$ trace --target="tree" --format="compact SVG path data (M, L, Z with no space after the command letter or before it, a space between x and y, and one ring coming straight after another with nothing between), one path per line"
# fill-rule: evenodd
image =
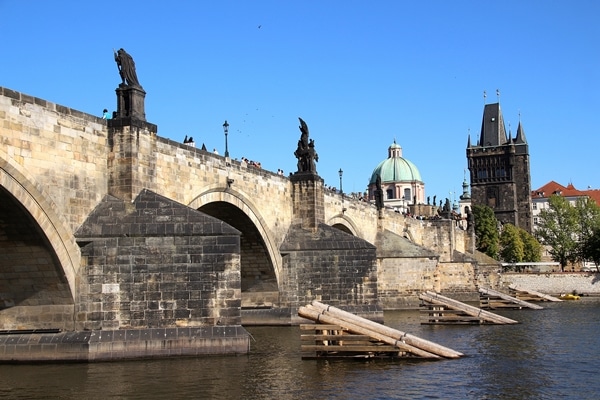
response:
M587 237L582 248L582 254L584 259L593 261L596 265L596 269L598 270L598 266L600 266L600 227L593 230L591 235Z
M549 199L549 207L540 211L539 215L537 228L535 232L536 236L541 243L549 247L549 252L553 260L559 262L562 271L569 261L574 262L578 257L578 252L579 248L577 239L577 235L579 224L578 219L578 215L574 207L562 196L553 194Z
M584 261L589 259L585 255L587 243L598 229L600 228L600 208L593 199L586 197L581 197L576 200L575 206L575 210L578 220L578 226L576 231L576 235L578 240L578 249L576 259L578 261Z
M506 262L512 263L523 262L525 253L523 241L517 227L511 224L504 224L500 238L501 249L500 254L502 259Z
M523 262L540 262L542 253L542 246L535 237L528 232L521 228L519 228L519 236L520 236L524 246L524 253Z
M490 207L483 205L474 205L473 208L474 226L476 239L476 249L497 260L498 259L499 245L498 222L493 211Z

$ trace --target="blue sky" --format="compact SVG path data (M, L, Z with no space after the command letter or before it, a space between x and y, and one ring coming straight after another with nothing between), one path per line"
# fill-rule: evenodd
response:
M484 104L483 91L487 91L487 103L497 102L497 88L507 130L515 134L520 116L530 148L532 190L554 180L564 185L572 182L578 189L600 188L598 169L599 129L595 118L600 112L600 1L366 1L342 0L262 1L89 1L0 0L2 43L0 85L98 116L104 108L116 110L115 90L121 81L111 52L122 47L134 57L140 82L146 92L146 119L158 126L158 135L180 141L192 135L198 145L224 152L223 121L230 123L228 142L231 157L259 161L266 170L283 169L286 175L296 170L295 147L300 136L298 117L305 119L320 158L316 169L327 185L339 187L338 169L343 169L343 191L364 192L374 168L387 157L387 149L394 140L403 147L403 156L418 166L425 184L427 196L442 198L461 191L466 162L466 146L469 133L475 143L479 135Z

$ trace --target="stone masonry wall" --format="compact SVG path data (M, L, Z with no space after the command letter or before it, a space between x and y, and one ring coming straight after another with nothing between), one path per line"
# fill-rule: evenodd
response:
M143 191L133 204L108 197L100 204L77 233L85 263L82 273L76 316L79 329L90 329L155 328L230 325L241 325L240 233L223 222L148 191Z
M600 296L600 273L591 272L589 273L526 273L522 274L516 273L505 273L501 275L501 284L506 288L511 285L515 285L518 288L533 290L552 295L557 295L563 293L571 293L575 291L580 294L587 294L596 296Z
M42 186L47 195L53 200L74 231L102 198L107 191L107 138L106 121L88 114L5 88L0 87L0 135L1 143L7 154L26 170L36 179L36 183Z
M297 319L297 309L315 300L367 316L373 319L382 318L381 309L378 305L376 248L361 239L321 223L316 231L302 229L299 225L292 226L281 249L284 256L282 280L280 284L281 306L290 309L292 320Z
M378 292L381 305L384 310L391 310L418 307L419 303L418 295L423 291L436 291L436 283L434 277L438 260L434 259L412 257L414 258L382 258L378 270Z

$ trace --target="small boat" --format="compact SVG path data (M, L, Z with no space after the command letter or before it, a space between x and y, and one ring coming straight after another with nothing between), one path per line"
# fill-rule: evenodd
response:
M580 296L573 294L561 294L559 297L560 299L565 300L579 300L580 298Z

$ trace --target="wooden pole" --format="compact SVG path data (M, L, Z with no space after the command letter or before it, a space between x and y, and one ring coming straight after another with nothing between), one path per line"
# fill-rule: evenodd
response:
M527 289L517 288L516 285L510 285L509 288L513 290L518 292L522 292L533 295L545 300L553 302L560 302L564 300L562 300L556 297L545 294L540 292Z
M485 320L499 324L517 324L518 321L507 318L481 309L441 295L435 292L428 291L419 295L419 298L434 304L444 305L454 309L462 311L469 315L477 317L483 320Z
M357 316L353 314L335 307L324 304L317 301L312 301L312 306L331 314L339 318L382 334L397 340L401 340L406 343L432 353L448 358L458 358L464 356L464 354L432 342L386 326Z
M496 291L492 289L486 288L479 288L479 292L484 295L489 295L494 297L498 297L502 299L521 306L524 307L534 309L544 309L541 306L522 300L516 298L508 295L504 293Z
M307 307L300 307L297 313L301 316L318 322L323 322L327 324L335 324L353 333L367 335L373 338L394 346L401 350L406 351L424 358L432 358L437 359L441 358L440 356L423 350L382 334L354 324L324 313L315 308Z

